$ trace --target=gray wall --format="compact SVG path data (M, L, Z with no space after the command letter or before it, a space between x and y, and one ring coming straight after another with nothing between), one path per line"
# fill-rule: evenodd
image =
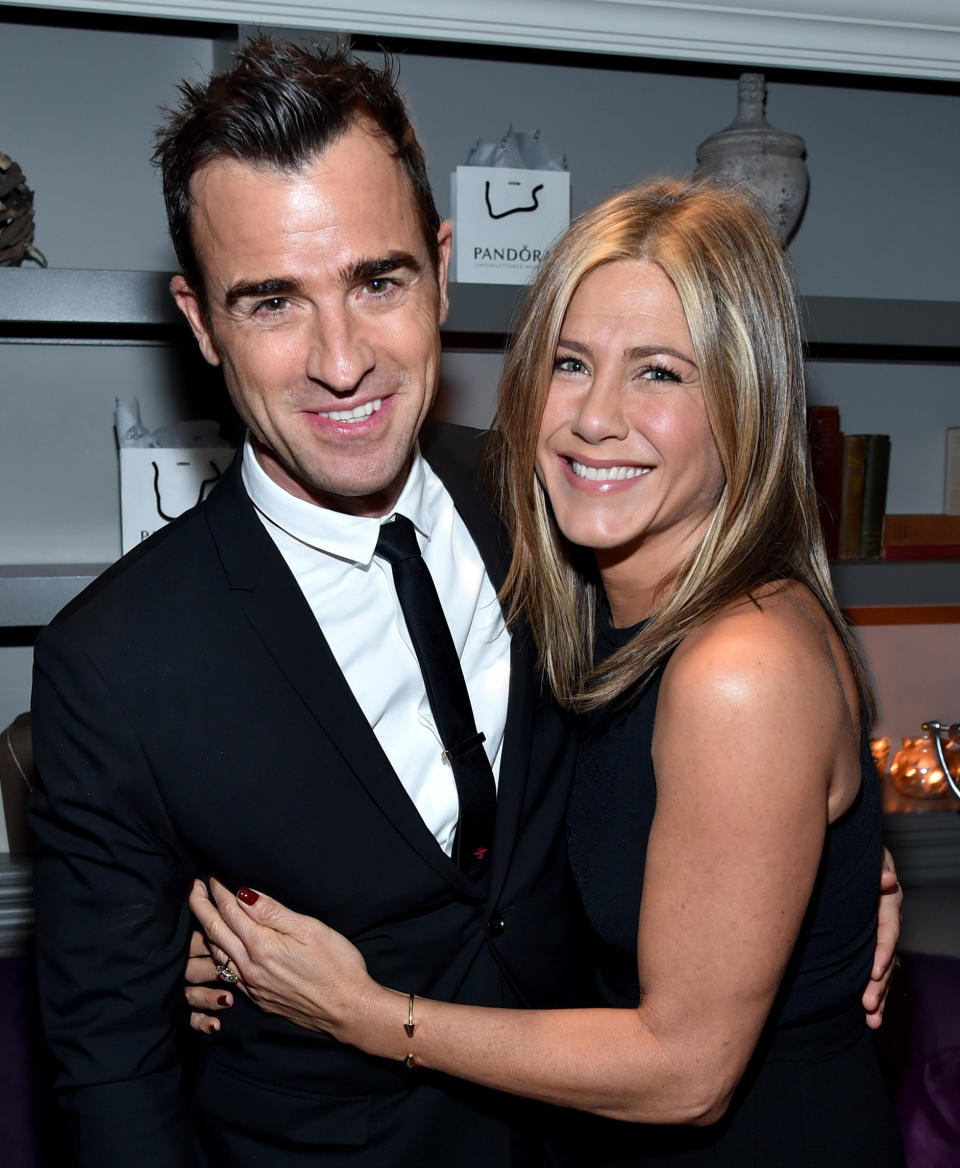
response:
M960 298L960 238L956 217L960 172L960 94L945 96L813 84L769 82L767 119L778 128L801 134L807 143L812 188L804 220L791 249L803 293L810 295L940 299ZM574 212L584 209L624 185L659 174L690 172L699 142L734 119L737 87L734 80L620 70L610 60L603 69L434 58L410 54L404 58L401 77L430 159L441 211L448 210L448 176L477 138L498 139L512 123L516 129L540 128L555 151L566 153L572 178Z
M172 36L59 29L0 23L4 68L0 74L0 148L20 162L37 193L38 241L54 267L163 269L174 263L165 235L159 184L147 161L159 106L174 99L177 78L204 76L213 61L213 41ZM812 73L809 83L771 81L767 112L772 124L805 136L812 179L806 218L791 250L806 294L955 300L960 294L960 235L956 228L956 193L960 186L960 96L817 84ZM425 145L441 212L448 211L449 174L477 138L497 139L508 128L540 128L557 152L565 153L571 170L575 212L628 183L660 173L685 173L693 167L696 144L734 118L737 88L734 80L618 69L612 57L601 68L448 58L407 52L401 59L401 80Z
M165 270L176 264L167 238L160 184L149 162L159 106L175 101L177 79L207 76L212 66L213 46L211 40L0 23L3 68L0 72L0 149L19 162L35 195L37 242L52 267ZM15 9L0 9L0 16L17 13Z
M0 8L0 38L4 67L0 72L0 148L19 161L37 195L37 242L55 268L172 269L157 178L148 162L160 105L174 101L176 79L208 72L217 48L212 40L161 33L87 31L16 23L18 9ZM816 295L960 299L960 236L955 222L960 185L960 95L826 85L793 77L769 84L769 121L806 137L812 178L807 214L791 249L803 292ZM508 128L540 128L555 150L566 154L571 169L575 212L640 177L691 170L697 144L734 117L736 85L734 79L634 70L615 58L583 68L449 58L411 51L401 58L401 79L425 144L442 213L448 210L449 174L477 138L497 138ZM115 397L138 394L148 426L215 411L207 381L194 393L171 352L155 346L1 345L0 562L108 561L119 553L117 470L111 415ZM811 398L839 403L847 429L895 431L890 510L940 510L944 427L960 423L956 367L832 364L813 371ZM448 362L440 408L447 415L479 425L491 416L498 357L456 353ZM0 649L0 726L26 704L29 650ZM944 705L930 714L958 716Z

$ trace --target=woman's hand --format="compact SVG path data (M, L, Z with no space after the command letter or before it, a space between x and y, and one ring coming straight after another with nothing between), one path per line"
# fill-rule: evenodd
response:
M290 911L273 899L243 887L235 896L214 878L210 878L212 901L202 881L195 880L188 902L204 933L203 954L193 942L187 969L188 981L216 977L216 964L229 962L241 978L235 986L266 1012L277 1014L299 1026L347 1040L343 1034L350 1019L362 1014L364 995L377 987L369 976L361 954L345 937L313 918ZM190 1025L209 1032L211 1020L196 1012L211 1009L211 1002L222 1008L225 991L190 987L186 996L194 1010Z
M867 1025L875 1029L880 1027L893 972L897 963L895 952L900 933L903 894L890 852L884 846L883 854L878 915L878 934L870 980L862 997L862 1003L867 1013Z
M216 982L218 978L217 967L218 959L212 955L204 934L195 930L191 936L188 958L185 969L185 997L191 1008L190 1025L196 1031L208 1034L216 1034L220 1029L220 1021L215 1015L230 1007L235 999L223 984L212 986L206 983Z

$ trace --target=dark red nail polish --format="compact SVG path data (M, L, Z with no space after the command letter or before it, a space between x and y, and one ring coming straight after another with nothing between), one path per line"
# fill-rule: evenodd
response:
M259 894L246 887L241 887L237 893L237 898L247 905L253 905L259 900Z
M225 994L221 994L217 999L218 1004L225 1007L229 1005L229 997Z
M207 1030L209 1034L214 1034L218 1032L219 1028L215 1022L211 1020L207 1026Z

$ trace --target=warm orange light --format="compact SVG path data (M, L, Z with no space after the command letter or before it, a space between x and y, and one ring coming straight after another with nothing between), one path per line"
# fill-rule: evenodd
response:
M939 765L933 743L928 734L918 737L904 737L902 748L898 750L890 766L890 777L897 791L906 796L921 799L937 797L945 791L947 786L945 775Z

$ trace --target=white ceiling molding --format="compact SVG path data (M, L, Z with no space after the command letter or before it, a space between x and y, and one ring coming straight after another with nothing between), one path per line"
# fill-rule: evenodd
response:
M44 0L45 7L76 11L293 28L336 30L406 37L732 63L747 66L780 66L927 78L960 79L960 4L955 0L813 0L761 0L732 4L709 0L441 0L377 0L373 3L329 4L303 0ZM25 0L11 0L28 8Z

